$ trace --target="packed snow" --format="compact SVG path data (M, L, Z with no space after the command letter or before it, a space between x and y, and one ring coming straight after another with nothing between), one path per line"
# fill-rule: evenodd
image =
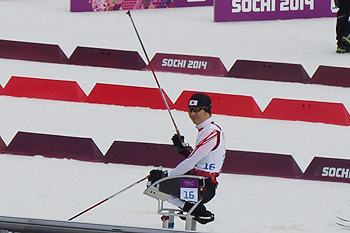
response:
M220 57L228 70L237 59L282 62L302 64L311 77L319 65L348 67L348 54L335 54L335 18L283 20L254 22L235 22L213 23L213 6L175 9L139 10L132 11L133 18L150 57L158 52ZM218 194L206 207L215 214L216 220L206 225L198 225L197 230L203 232L234 233L295 232L316 232L320 233L339 232L345 230L334 224L336 214L350 219L349 184L255 176L223 174L219 178ZM83 162L71 160L1 154L0 185L0 216L24 217L65 221L87 208L146 176L153 167ZM92 138L104 154L116 139L117 140L171 144L170 138L175 132L167 111L128 107L0 96L2 111L0 118L0 135L7 145L18 131ZM0 19L1 39L54 44L58 44L69 58L76 46L81 46L138 51L143 58L145 57L126 12L70 13L70 0L2 0ZM233 117L213 114L215 120L225 130L227 149L291 154L304 172L314 156L350 159L349 127L315 123ZM203 91L252 96L263 111L272 98L300 99L343 103L349 110L350 106L350 89L337 87L190 75L167 73L156 73L161 85L174 102L183 90ZM151 72L54 64L0 59L0 84L4 87L11 76L18 76L76 81L88 95L95 83L105 83L149 87L157 87ZM144 182L73 220L81 222L155 228L161 228L160 216L156 214L157 202L142 193L146 186ZM186 141L193 145L197 131L185 112L172 111L175 120ZM176 218L175 229L184 229L184 222Z

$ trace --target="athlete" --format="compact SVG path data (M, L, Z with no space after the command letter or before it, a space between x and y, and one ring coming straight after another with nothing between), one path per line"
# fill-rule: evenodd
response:
M350 4L350 0L335 0L335 3L338 8L336 26L336 30L337 48L336 52L339 53L343 53L350 52L350 25L349 18Z
M195 216L194 219L203 224L205 224L214 220L214 214L207 210L203 204L209 202L215 195L218 184L217 179L221 172L226 153L225 142L225 137L221 127L214 123L211 114L211 100L209 96L201 93L195 93L190 99L188 103L188 114L193 123L195 124L198 131L195 148L192 151L192 148L185 145L183 136L179 137L176 133L172 138L174 146L178 153L182 155L186 158L173 169L169 171L157 170L150 171L149 181L152 183L166 176L176 176L186 174L196 175L206 177L205 182L205 191L201 192L202 201L191 214ZM167 201L187 212L193 207L193 203L187 202L175 197L171 197Z

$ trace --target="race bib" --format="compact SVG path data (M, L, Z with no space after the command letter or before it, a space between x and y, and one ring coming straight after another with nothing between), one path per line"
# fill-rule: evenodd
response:
M196 179L181 179L180 186L180 199L181 199L185 201L190 201L197 202L198 200L198 180Z

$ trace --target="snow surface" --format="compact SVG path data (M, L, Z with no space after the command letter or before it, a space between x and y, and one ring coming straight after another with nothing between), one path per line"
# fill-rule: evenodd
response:
M146 10L132 11L133 18L150 57L158 52L220 57L228 70L237 59L283 62L302 64L311 77L319 65L349 67L349 54L335 54L335 18L249 22L213 23L213 7L200 7L195 8ZM350 217L349 184L227 174L221 174L217 196L206 206L217 216L214 222L204 226L198 225L197 231L226 233L303 232L340 232L344 230L334 224L335 215ZM31 157L1 154L0 185L0 216L38 218L64 221L147 175L151 167L93 163L61 159L50 159L39 156ZM115 106L0 96L2 111L0 118L0 135L7 145L18 131L22 131L92 138L104 154L115 140L164 143L169 144L174 129L167 111ZM58 44L69 57L76 46L83 46L137 51L144 56L130 21L125 12L69 13L69 0L0 0L0 27L1 39ZM313 123L258 119L214 115L215 120L225 129L228 149L291 154L304 172L314 156L341 158L349 158L350 127ZM205 91L253 96L263 111L272 98L283 98L339 102L350 108L350 89L346 88L288 83L165 73L156 73L161 85L174 102L183 90ZM0 84L4 87L11 76L18 76L76 81L88 95L96 82L149 87L157 87L150 72L42 63L0 59ZM94 223L157 228L161 228L161 221L155 210L158 202L142 194L145 187L143 183L138 185L79 217L74 221ZM172 111L178 127L189 143L194 144L196 130L185 112ZM175 229L184 229L184 223L177 219Z

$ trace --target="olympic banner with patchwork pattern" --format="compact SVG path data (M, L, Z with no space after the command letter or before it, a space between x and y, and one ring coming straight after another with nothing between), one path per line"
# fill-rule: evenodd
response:
M83 12L92 11L96 12L103 11L129 10L138 9L143 9L166 8L184 7L197 6L213 6L213 0L71 0L71 7L70 12Z

